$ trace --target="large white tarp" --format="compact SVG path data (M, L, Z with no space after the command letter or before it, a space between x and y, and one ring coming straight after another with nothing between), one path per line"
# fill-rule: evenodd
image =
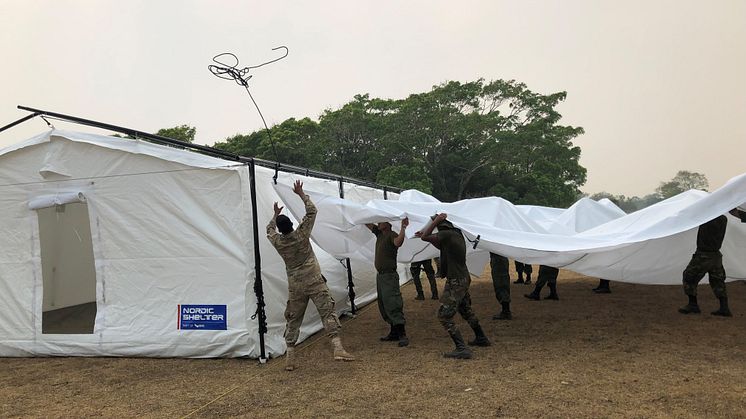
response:
M746 202L746 174L731 179L726 185L712 193L691 190L634 213L626 214L610 202L597 202L583 198L567 210L526 206L515 206L500 197L469 199L451 203L443 203L419 193L405 192L398 201L371 200L365 206L341 201L317 193L312 195L319 203L320 213L325 213L325 222L314 231L314 240L333 255L354 252L356 248L368 246L362 223L399 220L408 216L412 226L407 232L409 238L399 253L400 261L419 260L421 254L431 255L421 241L413 237L415 231L424 227L433 213L445 212L452 223L461 228L470 243L480 237L475 249L500 254L526 263L550 265L593 276L626 282L646 284L679 284L683 270L696 247L696 234L698 226ZM723 245L724 264L729 280L746 278L746 226L738 218L728 215L728 228ZM280 196L287 196L290 192L287 188L277 187ZM469 267L473 273L481 270Z

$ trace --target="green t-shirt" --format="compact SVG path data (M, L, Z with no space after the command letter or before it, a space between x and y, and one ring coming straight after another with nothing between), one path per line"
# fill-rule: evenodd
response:
M376 227L374 227L372 231L376 235L375 256L375 267L379 273L383 273L396 272L397 266L397 258L398 248L395 246L394 241L398 234L390 230L383 232Z
M437 234L441 250L441 260L447 261L443 266L446 270L446 277L452 279L462 279L469 278L469 272L466 263L466 245L462 233L456 229L439 230Z

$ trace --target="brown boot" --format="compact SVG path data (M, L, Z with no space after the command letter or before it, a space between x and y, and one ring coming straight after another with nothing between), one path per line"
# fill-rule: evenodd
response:
M347 352L342 345L340 336L336 336L331 339L333 348L333 352L334 360L343 361L353 361L356 359L352 355Z
M292 346L288 346L286 351L285 358L285 370L288 371L292 371L296 368L295 361L295 348Z

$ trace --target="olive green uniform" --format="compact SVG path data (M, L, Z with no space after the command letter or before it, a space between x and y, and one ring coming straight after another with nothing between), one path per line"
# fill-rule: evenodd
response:
M373 227L372 232L376 235L375 256L375 266L377 271L376 280L378 299L378 307L383 320L393 326L403 325L406 323L403 312L403 301L400 290L399 277L397 270L397 259L398 247L394 244L394 240L398 237L398 234L390 230L384 231L379 230L377 227Z
M497 300L501 303L507 303L511 302L510 291L509 262L508 258L494 253L490 253L490 264L493 286Z
M286 325L285 336L286 343L291 346L296 343L309 299L312 300L318 311L326 331L331 338L337 336L341 327L335 309L335 303L329 291L310 243L310 235L316 218L317 210L307 194L302 197L305 206L306 213L297 229L287 234L279 234L276 229L276 217L271 220L267 226L267 238L284 260L288 279L288 300L285 312Z

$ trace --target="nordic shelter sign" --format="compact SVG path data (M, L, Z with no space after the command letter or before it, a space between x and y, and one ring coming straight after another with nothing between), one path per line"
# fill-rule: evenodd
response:
M178 321L177 328L180 330L227 330L227 326L226 305L188 305L178 305Z

